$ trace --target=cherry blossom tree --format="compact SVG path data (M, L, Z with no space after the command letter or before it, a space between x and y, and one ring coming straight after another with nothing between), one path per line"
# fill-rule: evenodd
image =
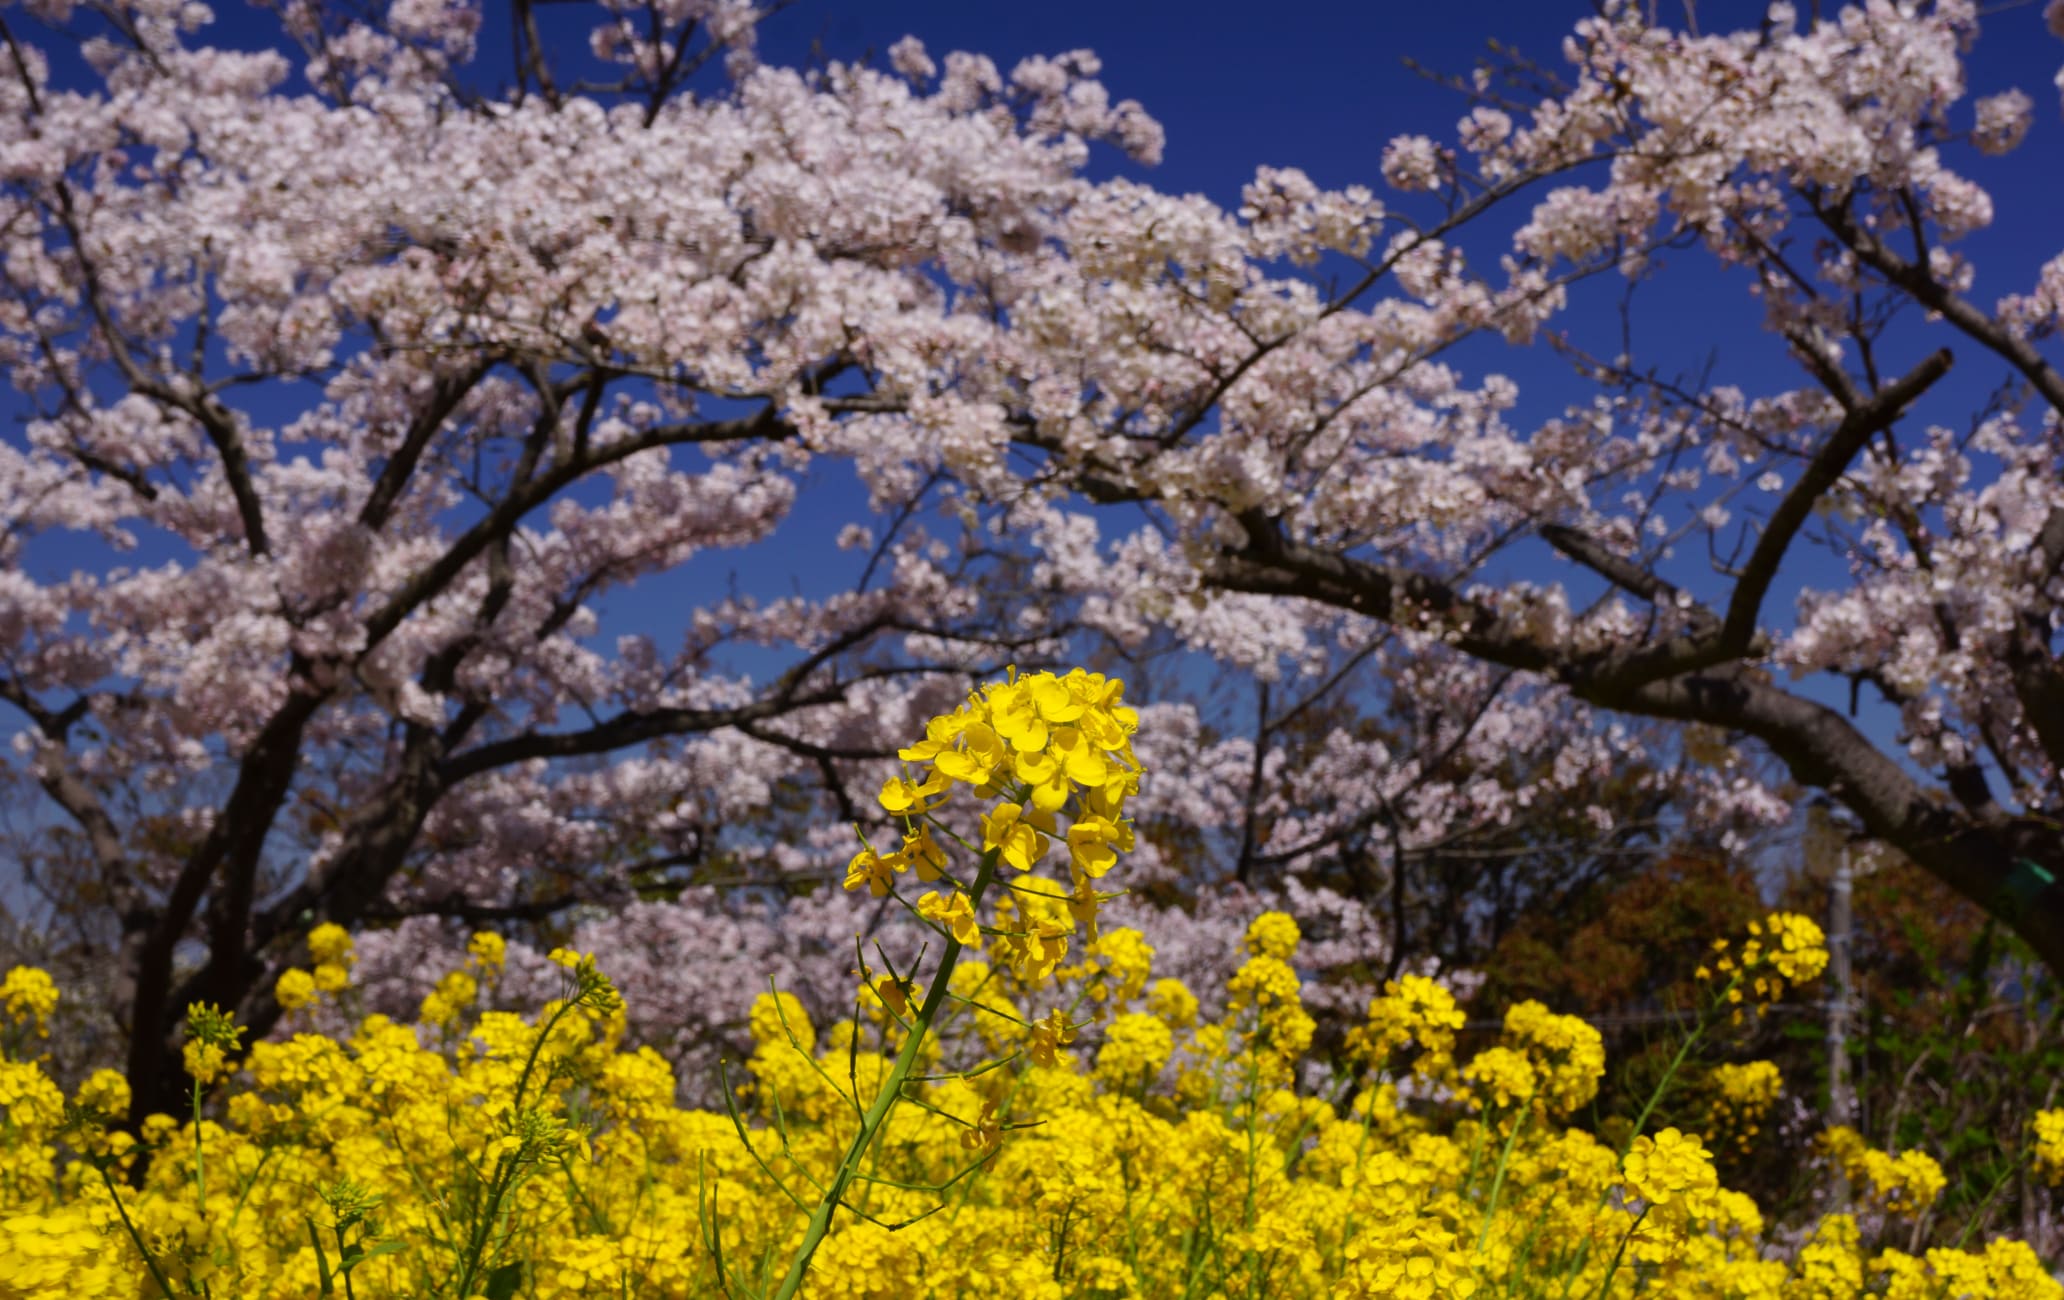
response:
M1361 883L1360 908L1398 897L1408 870L1565 800L1600 839L1619 833L1596 789L1625 769L1723 836L1789 812L1733 738L1744 735L2064 966L2061 669L2052 648L2064 547L2058 376L2044 351L2064 302L2064 260L2007 300L1981 307L1955 241L1985 223L1989 200L1946 159L2018 146L2034 106L2006 90L1958 126L1971 5L1866 6L1806 25L1780 5L1756 32L1712 37L1659 29L1623 7L1577 25L1563 70L1520 64L1479 80L1453 145L1405 137L1381 155L1391 201L1264 166L1236 210L1084 172L1092 146L1154 160L1160 128L1104 89L1086 51L997 66L901 40L882 66L760 67L745 0L612 0L593 9L585 53L555 47L564 6L399 0L381 10L280 0L274 49L210 46L208 9L177 0L38 0L0 25L0 346L24 420L0 445L0 696L18 716L13 763L47 808L48 877L98 915L115 947L138 1111L168 1105L177 1009L204 998L268 1027L270 978L311 924L447 916L475 925L833 870L905 738L977 675L1081 652L1131 664L1173 647L1252 684L1227 708L1170 668L1140 742L1158 773L1139 815L1165 830L1143 873ZM1560 329L1573 291L1655 273L1665 250L1740 283L1798 362L1798 386L1765 391L1685 381ZM713 594L685 612L679 645L605 631L607 602L724 551L824 534L809 475L826 464L857 476L842 532L853 578L829 591ZM1901 432L1952 363L1930 332L2005 364L2014 381L1967 431ZM1566 356L1587 400L1530 422L1512 381L1462 366L1479 338ZM1901 713L1905 753L1780 678L1832 672L1869 686ZM1847 587L1805 595L1793 626L1770 608L1794 545L1823 533L1851 560ZM486 13L509 21L516 80L500 87L472 61ZM1685 558L1696 535L1733 554L1719 576ZM1586 576L1550 582L1549 549Z
M2064 667L2055 648L2064 583L2064 378L2050 352L2064 304L2064 256L1993 301L1979 300L1965 240L1990 222L1991 199L1952 162L2019 147L2035 106L2011 87L1964 104L1975 5L1863 3L1809 23L1780 3L1757 30L1706 36L1654 27L1630 4L1581 22L1566 45L1567 70L1516 62L1460 85L1476 98L1450 146L1417 136L1391 142L1381 165L1396 211L1363 188L1323 192L1300 173L1262 168L1237 213L1112 185L1074 204L1055 239L1079 273L1044 291L1021 324L1062 316L1094 397L1027 414L1026 440L1070 461L1091 500L1150 503L1161 526L1117 541L1132 610L1183 625L1201 646L1259 630L1284 654L1371 620L1524 679L1537 698L1687 724L1691 750L1757 740L1798 784L1830 791L1875 835L2011 925L2053 970L2064 969ZM1789 355L1792 387L1683 382L1637 356L1617 329L1603 348L1557 327L1580 281L1655 275L1660 253L1701 255L1715 286L1736 285ZM1566 410L1526 421L1516 385L1493 373L1471 381L1448 355L1483 336L1565 355L1588 394ZM1960 353L2001 381L1977 408L1913 428ZM1810 685L1822 673L1877 696L1901 726L1890 747ZM1847 568L1846 586L1816 587L1795 576L1808 541L1829 545ZM1346 291L1322 294L1299 266L1352 267ZM1572 562L1581 578L1549 581L1527 548ZM1497 271L1472 270L1464 243L1495 251ZM1524 220L1489 229L1516 202Z

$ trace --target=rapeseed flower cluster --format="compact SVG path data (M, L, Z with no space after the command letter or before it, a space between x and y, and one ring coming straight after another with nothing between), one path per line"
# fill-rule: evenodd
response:
M1751 1149L1763 1122L1782 1091L1782 1077L1776 1065L1767 1059L1742 1063L1722 1063L1711 1071L1711 1125L1715 1138L1725 1135L1737 1150L1745 1152Z
M1523 1055L1533 1071L1538 1084L1537 1105L1544 1114L1566 1117L1590 1103L1596 1094L1606 1066L1602 1035L1593 1027L1576 1016L1554 1014L1540 1002L1522 1001L1509 1009L1504 1020L1504 1033Z
M59 989L47 972L31 967L17 967L10 970L0 982L0 1006L14 1025L32 1030L38 1037L48 1037L48 1020L59 1002Z
M899 751L902 760L917 767L885 782L878 803L907 826L900 847L884 853L867 844L849 863L844 886L885 898L903 872L949 888L925 893L914 906L918 914L968 948L979 947L982 928L973 911L979 897L948 873L949 855L941 840L961 838L938 817L962 790L987 804L974 811L982 850L1009 868L1004 888L1035 901L1025 912L1023 929L997 931L1014 961L1052 968L1078 925L1093 940L1101 895L1096 884L1134 844L1132 826L1123 816L1124 801L1139 790L1141 767L1131 747L1138 714L1123 703L1123 682L1078 669L1060 677L1048 671L1012 676L973 692L963 707L929 721L924 739ZM1033 874L1057 843L1066 850L1066 885Z
M2064 1185L2064 1109L2040 1111L2034 1117L2032 1123L2033 1156L2037 1172L2054 1185Z
M1387 982L1383 993L1371 1002L1366 1023L1351 1032L1348 1046L1352 1054L1371 1067L1382 1069L1399 1051L1416 1052L1411 1070L1426 1079L1441 1080L1452 1074L1455 1037L1467 1020L1451 992L1433 979L1415 974Z
M1701 1145L1698 1137L1684 1134L1674 1128L1664 1128L1652 1138L1646 1135L1636 1137L1623 1161L1624 1185L1637 1196L1653 1205L1667 1205L1674 1198L1718 1189L1718 1181L1711 1154Z
M1939 1163L1925 1152L1911 1149L1895 1155L1871 1148L1859 1134L1847 1126L1833 1126L1819 1137L1818 1147L1852 1183L1884 1211L1910 1218L1929 1210L1948 1183Z
M1830 1216L1788 1252L1772 1245L1759 1207L1721 1185L1705 1135L1633 1121L1619 1147L1568 1121L1594 1103L1604 1055L1590 1026L1531 1002L1512 1008L1495 1040L1457 1060L1462 1014L1448 989L1417 975L1389 983L1344 1051L1318 1060L1297 974L1298 926L1273 912L1255 921L1216 1017L1180 981L1153 976L1154 949L1134 930L1092 928L1108 850L1129 845L1121 804L1139 779L1118 684L1073 674L1014 677L932 725L883 801L907 819L902 848L859 856L850 885L898 898L906 872L934 887L907 905L933 928L935 956L876 952L849 1017L815 1024L798 999L771 989L751 1007L751 1058L726 1073L725 1111L683 1109L666 1059L625 1045L623 1001L592 957L559 950L564 992L528 1017L482 1006L505 955L496 935L478 934L409 1024L355 1012L349 935L318 931L301 978L281 979L284 1029L256 1044L221 1010L192 1008L186 1058L197 1088L193 1114L116 1127L130 1100L121 1076L102 1070L67 1097L18 1046L55 1004L39 971L7 974L0 1000L13 1028L0 1069L0 1296L8 1300L377 1297L668 1300L715 1295L877 1300L1000 1294L1016 1298L1214 1296L1439 1298L1640 1295L1786 1300L1854 1295L2064 1300L2026 1245L2004 1240L1916 1255L1874 1244L1849 1216ZM1735 952L1729 981L1810 978L1812 947L1778 917ZM2064 1112L2046 1112L2033 1126L2033 1158L2064 1167ZM1927 1180L1897 1158L1899 1209L1919 1207ZM947 844L980 853L972 874L956 866ZM1737 1006L1717 989L1701 1025ZM1036 870L1065 844L1066 876ZM981 805L955 824L953 801L970 793ZM1833 1137L1835 1158L1871 1160Z
M1824 933L1811 918L1795 913L1777 913L1749 923L1746 940L1714 939L1708 962L1697 969L1697 979L1719 985L1721 997L1729 1002L1760 1007L1782 999L1787 989L1814 979L1825 969L1828 959Z

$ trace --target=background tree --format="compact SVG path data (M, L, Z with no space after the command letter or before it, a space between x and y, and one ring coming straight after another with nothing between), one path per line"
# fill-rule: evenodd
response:
M1830 983L1799 990L1758 1018L1721 1036L1657 1111L1662 1121L1707 1134L1730 1179L1783 1217L1811 1208L1831 1190L1823 1168L1803 1156L1831 1123L1846 1122L1886 1152L1922 1150L1939 1156L1948 1185L1926 1216L1881 1226L1891 1244L1951 1242L2009 1231L2052 1251L2060 1229L2041 1183L2020 1167L2022 1139L2033 1111L2054 1103L2064 1052L2054 980L1990 916L1920 868L1865 841L1857 845L1852 1025L1847 1053L1856 1111L1842 1120L1828 1106ZM1738 929L1767 909L1763 885L1741 860L1719 853L1677 852L1647 871L1586 892L1563 909L1533 909L1483 963L1468 1032L1490 1038L1506 1007L1524 998L1583 1008L1623 1067L1602 1088L1596 1114L1623 1117L1638 1112L1679 1046L1683 1011L1698 996L1693 973L1714 930ZM1776 1066L1784 1089L1753 1141L1734 1141L1738 1126L1716 1109L1710 1064L1767 1061ZM1826 915L1828 882L1799 875L1783 886L1782 904L1810 915Z

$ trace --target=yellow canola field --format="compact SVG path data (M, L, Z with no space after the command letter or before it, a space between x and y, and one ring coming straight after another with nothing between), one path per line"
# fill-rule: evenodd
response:
M2001 1239L1960 1250L1867 1249L1857 1217L1829 1216L1790 1253L1770 1245L1758 1206L1719 1185L1709 1150L1733 1136L1663 1130L1618 1151L1567 1120L1588 1106L1605 1065L1595 1030L1530 1002L1511 1009L1500 1041L1456 1063L1460 1010L1442 985L1412 976L1389 986L1348 1048L1357 1068L1337 1074L1307 1068L1312 1026L1297 996L1295 922L1272 912L1254 924L1222 1018L1200 1021L1192 991L1151 973L1152 951L1135 931L1109 931L1073 964L1027 975L964 960L928 1059L985 1054L992 1068L933 1071L909 1086L803 1282L806 1297L1599 1296L2049 1298L2064 1296L2023 1243ZM138 1142L109 1124L129 1102L120 1076L103 1070L67 1100L26 1052L57 994L40 972L15 970L0 989L14 1024L0 1076L0 1297L677 1297L770 1292L801 1237L816 1185L839 1160L903 1036L902 1019L871 994L854 1017L818 1029L787 995L763 995L753 1010L754 1053L728 1076L736 1112L681 1109L667 1061L620 1045L622 1002L591 960L562 952L567 995L530 1018L475 1007L500 970L501 942L484 934L412 1026L369 1015L335 1038L307 1031L256 1044L229 1075L239 1030L206 1013L190 1023L189 1068L217 1083L200 1119L151 1116ZM1826 1147L1867 1197L1864 1224L1925 1210L1942 1177L1922 1153L1887 1156L1838 1131ZM1732 1015L1727 989L1815 973L1818 932L1778 938L1797 918L1775 917L1723 960L1750 969L1713 998L1718 1016ZM318 931L298 1017L351 1006L349 937ZM1732 1067L1733 1115L1750 1127L1777 1091L1767 1070ZM2030 1153L2051 1174L2064 1162L2064 1113L2040 1119Z

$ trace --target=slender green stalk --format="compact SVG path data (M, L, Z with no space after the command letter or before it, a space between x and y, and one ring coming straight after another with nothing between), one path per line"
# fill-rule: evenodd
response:
M457 1295L468 1296L473 1295L473 1283L479 1275L483 1255L494 1232L495 1223L501 1212L501 1201L515 1181L518 1159L505 1154L498 1157L495 1169L490 1181L484 1210L468 1234L467 1250L459 1276Z
M574 995L562 1000L561 1004L548 1019L532 1043L515 1089L512 1111L521 1109L523 1098L544 1046L560 1021L581 1003L580 991L576 988Z
M197 1213L205 1220L206 1212L206 1183L203 1147L201 1086L196 1080L192 1092L192 1113L195 1148L194 1158L197 1202Z
M792 1300L798 1293L811 1259L824 1239L846 1191L900 1097L901 1091L916 1065L938 1011L947 998L950 979L963 947L948 931L939 964L904 1045L811 1216L806 1231L774 1300ZM978 909L984 893L994 879L998 850L989 850L982 855L979 871L969 893L971 905Z
M1968 1217L1954 1244L1953 1249L1962 1250L1971 1234L1985 1215L1991 1204L2008 1180L2018 1173L2026 1162L2026 1155L2010 1163L1994 1181L1984 1196Z
M350 1271L357 1261L351 1259L346 1241L345 1228L339 1224L333 1228L338 1249L346 1300L356 1300Z
M1487 1199L1475 1252L1481 1256L1493 1223L1510 1157L1522 1128L1532 1113L1528 1110L1515 1117L1512 1129L1503 1145L1495 1170L1493 1181Z
M1666 1094L1691 1050L1702 1038L1708 1026L1707 1017L1701 1017L1679 1048L1660 1080L1637 1116L1620 1152L1623 1158L1632 1147L1633 1141L1643 1133L1647 1120Z
M1481 1164L1481 1160L1485 1145L1485 1136L1488 1129L1488 1124L1478 1123L1472 1144L1469 1164L1463 1182L1464 1188L1473 1187Z
M517 1153L499 1155L490 1179L484 1211L476 1223L469 1226L467 1249L458 1276L457 1295L464 1296L473 1294L473 1283L479 1276L483 1256L501 1211L501 1203L519 1179L523 1153L520 1148ZM520 1115L524 1096L543 1047L562 1019L582 1003L583 993L578 987L549 1017L533 1041L516 1086L510 1112L511 1117Z
M180 1300L169 1281L128 1215L126 1208L105 1164L96 1162L96 1167L104 1182L125 1229L139 1251L152 1278L167 1300Z
M1609 1295L1610 1286L1624 1259L1626 1247L1652 1207L1645 1207L1623 1235L1613 1258L1602 1280L1597 1296L1602 1300Z

